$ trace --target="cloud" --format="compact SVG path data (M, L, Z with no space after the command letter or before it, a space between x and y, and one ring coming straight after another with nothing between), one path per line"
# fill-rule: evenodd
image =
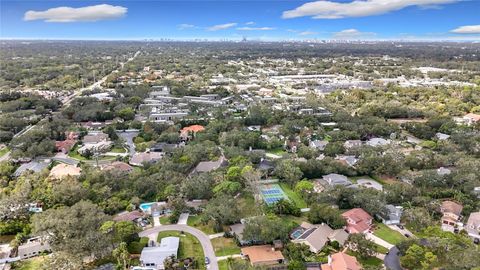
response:
M266 31L273 30L276 28L270 27L240 27L235 29L238 29L236 30L245 31Z
M344 40L353 39L370 39L376 36L376 33L370 32L362 32L356 29L348 29L344 30L334 33L332 37L334 39L340 39Z
M228 23L224 24L221 24L212 26L207 28L208 31L214 31L223 30L234 27L238 24L236 23Z
M361 17L382 14L412 6L423 7L430 7L435 6L437 7L442 4L448 4L462 1L460 0L355 0L351 2L337 2L322 0L323 1L318 1L306 3L292 10L284 11L281 17L286 19L290 18L294 18L307 16L311 16L315 19L335 19L351 17Z
M450 31L450 32L458 34L480 34L480 25L469 25L465 26L461 26L457 28Z
M314 35L318 34L317 32L309 31L305 31L297 33L301 36Z
M127 13L127 8L120 6L114 6L106 4L99 4L101 5L96 5L77 8L67 7L58 7L49 9L42 11L35 11L31 10L27 11L24 15L24 21L42 20L48 22L59 22L63 23L70 22L92 22L102 20L119 18L123 16Z
M177 28L180 30L195 28L198 28L195 25L191 24L180 24L176 26L178 27Z
M250 21L246 23L244 24L246 25L255 25L255 22L251 21Z

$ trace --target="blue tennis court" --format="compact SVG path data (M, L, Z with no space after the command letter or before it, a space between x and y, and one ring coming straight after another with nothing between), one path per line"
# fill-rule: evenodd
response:
M273 204L283 199L284 200L288 200L288 198L278 184L266 184L261 187L261 194L264 200L268 205Z

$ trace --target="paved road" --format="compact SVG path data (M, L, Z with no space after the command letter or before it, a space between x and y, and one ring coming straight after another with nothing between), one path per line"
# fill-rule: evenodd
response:
M208 235L197 229L186 225L174 224L176 225L164 225L157 227L151 228L143 231L139 233L139 237L148 237L151 239L152 235L156 236L159 232L168 231L181 231L186 232L191 234L197 238L201 244L203 249L204 255L210 259L210 264L208 268L211 270L219 270L218 263L213 247Z
M384 263L387 269L390 270L403 270L403 268L401 267L398 254L399 254L399 251L397 247L394 247L390 249L388 254L386 255L384 259Z
M137 136L139 132L137 131L117 131L117 135L124 139L128 147L130 157L131 157L136 153L135 146L134 141L133 143L133 138Z

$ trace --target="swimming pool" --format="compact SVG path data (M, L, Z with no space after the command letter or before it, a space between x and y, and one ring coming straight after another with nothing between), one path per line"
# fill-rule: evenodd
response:
M149 202L151 203L143 203L139 205L139 207L143 212L147 212L150 211L151 206L155 203L153 202Z

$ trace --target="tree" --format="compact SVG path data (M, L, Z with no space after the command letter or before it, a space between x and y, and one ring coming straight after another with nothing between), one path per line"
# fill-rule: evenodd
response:
M299 244L290 242L290 243L286 244L283 252L290 262L291 261L299 261L304 262L306 261L308 257L312 256L313 254L310 250L309 246L303 243Z
M375 256L376 252L376 245L372 241L368 240L364 234L358 233L354 233L356 234L350 234L348 240L347 239L347 244L350 248L358 253L360 257L366 259L366 258Z
M226 180L214 187L213 192L216 194L223 194L221 193L233 195L237 194L240 190L241 188L241 184L237 182L235 182Z
M416 207L412 208L409 208L405 210L403 214L403 218L407 224L408 223L415 231L420 231L429 226L432 226L434 223L432 218L430 214L425 208L421 207Z
M280 218L274 215L270 215L266 216L260 216L253 218L248 219L246 222L245 228L243 232L243 239L246 240L257 242L271 243L274 240L279 240L286 241L288 238L288 233L290 229L285 224Z
M133 120L135 117L135 111L131 108L123 108L125 109L121 109L117 114L117 116L121 118L126 121Z
M306 180L300 180L295 186L295 190L296 192L305 193L305 192L307 193L312 192L314 188L314 184L310 181Z
M338 229L344 227L346 223L345 219L341 216L341 212L337 209L329 205L325 204L313 204L308 215L308 219L310 223L317 224L324 223L328 224L331 228Z
M111 221L107 221L101 226L100 231L110 236L112 240L112 243L119 243L126 242L127 244L135 240L138 238L137 233L138 229L134 223L130 221L117 221L119 222Z
M121 242L119 246L115 249L112 251L112 255L117 261L117 265L124 267L122 268L124 269L128 269L130 262L130 255L127 249L127 245L125 242Z
M306 268L305 264L301 261L300 261L292 260L294 261L289 261L287 269L290 270L299 270L306 269Z
M294 203L289 200L282 199L277 202L269 206L269 210L276 214L283 215L287 215L300 216L301 214L301 210Z
M41 213L34 215L32 219L33 233L40 235L49 235L49 241L53 251L60 251L81 256L101 255L108 251L108 242L105 235L99 230L102 223L108 218L96 205L88 201L81 201L71 207L61 207L54 209L49 209Z
M289 160L281 160L277 165L275 168L274 173L280 180L285 182L292 186L295 185L298 180L300 180L303 175L302 171L300 169L293 161Z
M240 211L239 211L237 202L234 198L227 195L222 194L209 201L205 209L204 214L204 221L207 222L213 220L216 224L219 227L223 225L227 225L232 224L239 220L239 215Z

